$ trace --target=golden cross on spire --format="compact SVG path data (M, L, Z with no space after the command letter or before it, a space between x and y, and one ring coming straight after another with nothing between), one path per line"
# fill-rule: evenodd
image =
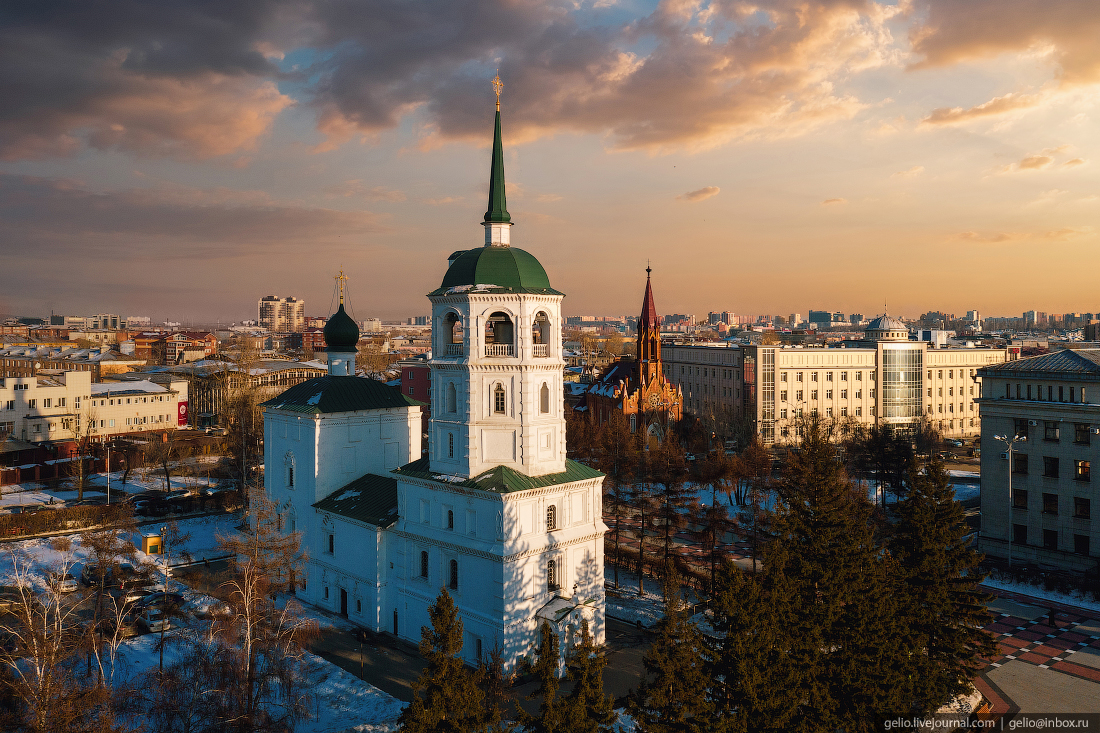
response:
M344 306L345 298L345 285L347 278L344 274L341 266L338 276L334 277L338 284L339 296L339 304Z
M496 75L491 82L496 95L496 108L498 112L500 109L500 95L503 89L504 85L499 76L499 69Z

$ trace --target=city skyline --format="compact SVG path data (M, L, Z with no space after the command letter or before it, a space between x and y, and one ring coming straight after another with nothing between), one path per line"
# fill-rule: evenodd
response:
M448 253L480 245L493 105L489 77L500 74L513 244L537 254L564 293L566 314L628 312L649 259L663 311L702 314L718 305L739 312L788 314L794 292L805 305L873 316L888 298L891 313L913 317L931 308L958 313L1087 312L1099 237L1093 225L1100 192L1096 170L1100 8L1082 1L1056 0L1041 17L1028 4L926 2L766 3L750 13L738 4L599 2L591 3L456 3L422 14L404 5L241 5L234 13L182 3L153 17L115 3L111 13L49 7L23 8L2 25L10 106L0 124L0 313L129 312L197 322L251 318L258 296L288 293L318 306L331 301L332 275L343 266L357 318L407 316L440 280Z

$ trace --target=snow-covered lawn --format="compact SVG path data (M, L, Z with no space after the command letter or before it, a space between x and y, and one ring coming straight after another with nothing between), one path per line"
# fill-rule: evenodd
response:
M77 500L78 493L71 480L65 480L56 489L40 483L29 482L4 486L0 492L0 507L14 505L46 504ZM144 468L132 471L126 483L122 483L123 471L115 471L110 474L110 491L111 497L164 489L164 475L153 468ZM183 476L171 475L171 490L184 489L193 490L219 485L220 479L201 476ZM89 477L85 495L88 499L88 489L97 497L105 493L108 486L107 473L99 473Z
M295 727L301 733L387 733L396 730L396 721L406 704L317 656L307 653L308 675L315 698L314 717ZM44 587L44 574L67 563L77 575L88 554L79 534L70 535L71 549L66 552L55 550L50 539L29 539L0 547L0 585L13 583L17 562L32 564L35 586ZM179 522L182 531L192 534L185 546L195 559L223 554L217 548L217 534L233 532L239 520L236 514L183 520ZM156 635L134 637L122 643L115 669L115 680L139 678L157 666L160 657L155 648ZM192 608L208 607L217 602L213 598L193 591L175 580L169 579L169 590L181 593ZM303 615L316 621L322 627L343 627L345 622L320 613L306 605ZM203 635L206 622L191 618L185 627L169 632L185 639L190 635ZM180 648L170 644L165 651L165 665L178 659ZM138 550L136 561L154 563L159 570L158 558L148 556Z

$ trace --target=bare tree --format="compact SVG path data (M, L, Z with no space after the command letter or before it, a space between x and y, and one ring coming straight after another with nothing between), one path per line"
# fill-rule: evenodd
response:
M298 602L290 597L281 608L275 603L276 593L290 591L302 576L304 557L300 548L300 533L283 531L281 517L261 489L253 488L247 522L238 535L219 536L219 547L233 555L231 575L220 589L228 610L215 616L213 634L227 672L219 692L231 728L240 731L253 731L277 725L289 727L308 714L310 697L304 663L304 645L318 633L315 622L302 616Z
M97 413L87 400L88 405L78 414L71 419L70 428L73 438L74 447L69 466L69 474L73 479L78 492L78 500L82 501L85 488L87 488L92 470L89 461L94 465L94 458L92 454L92 444L97 433Z
M66 593L60 581L73 569L73 554L69 538L56 538L50 545L61 557L51 568L51 573L44 578L27 555L12 552L13 570L12 576L18 592L11 612L0 617L0 633L9 641L0 648L0 662L11 674L3 678L21 704L24 727L37 733L87 730L110 719L110 693L101 686L87 684L78 671L85 647L86 631L81 621L82 599Z

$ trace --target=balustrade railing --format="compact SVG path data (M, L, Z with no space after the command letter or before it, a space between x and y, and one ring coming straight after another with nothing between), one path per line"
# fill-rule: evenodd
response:
M492 357L510 357L514 356L514 348L513 344L497 344L486 344L485 349L485 356Z
M549 344L533 344L533 355L536 357L549 357Z

